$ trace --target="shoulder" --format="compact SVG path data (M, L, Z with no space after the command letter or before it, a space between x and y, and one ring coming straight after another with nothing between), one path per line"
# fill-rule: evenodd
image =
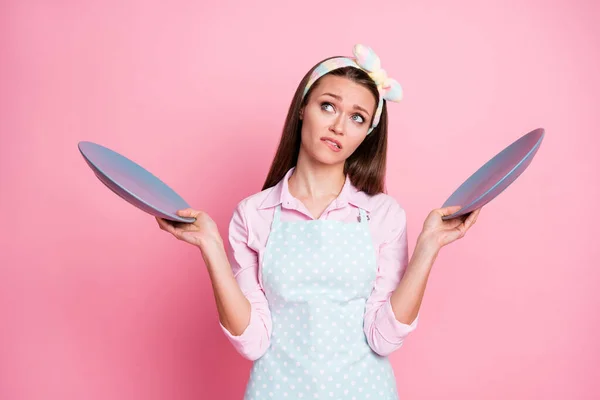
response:
M377 235L381 236L379 239L384 242L388 241L404 232L407 228L407 212L401 203L394 197L385 193L381 193L373 195L369 195L362 193L360 194L364 195L370 210L370 219L377 232Z
M360 193L365 197L372 215L375 217L379 217L385 219L391 218L395 220L402 219L406 220L406 212L404 206L394 197L385 193L380 193L373 195L368 195L364 193Z
M229 229L230 236L238 236L243 239L250 247L260 250L264 245L265 239L268 234L273 215L274 207L268 207L269 203L273 202L276 195L275 188L271 187L245 197L240 200L236 205L230 220Z
M271 187L260 191L247 196L239 201L236 205L231 218L231 223L235 225L240 225L244 226L246 230L255 230L250 227L260 225L267 220L266 213L272 217L272 210L269 214L267 208L269 203L273 202L275 197L277 197L274 191L277 187Z
M236 209L240 212L246 212L254 210L257 210L262 207L267 199L269 198L275 187L271 187L250 195L246 197L241 199L236 205Z

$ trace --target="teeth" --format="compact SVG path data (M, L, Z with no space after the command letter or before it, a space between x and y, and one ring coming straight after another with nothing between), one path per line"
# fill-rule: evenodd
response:
M340 147L338 144L332 141L328 140L325 140L329 143L330 143L339 149Z

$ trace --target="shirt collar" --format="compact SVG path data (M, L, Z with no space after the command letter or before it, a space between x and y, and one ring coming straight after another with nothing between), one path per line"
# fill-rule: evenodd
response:
M273 188L259 206L259 209L265 209L281 205L285 208L295 209L298 205L298 200L292 196L289 190L288 181L293 172L296 167L292 167L286 174ZM334 201L334 209L342 208L350 204L370 212L371 208L370 196L364 192L359 190L352 184L348 175L346 175L345 183L339 195Z

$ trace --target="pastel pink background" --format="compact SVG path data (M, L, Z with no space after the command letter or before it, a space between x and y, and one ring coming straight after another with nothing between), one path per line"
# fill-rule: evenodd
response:
M292 2L110 1L3 1L0 6L0 214L0 400L241 399L251 363L239 357L220 332L211 287L200 252L159 230L154 219L119 199L96 179L77 150L78 140L93 140L123 153L162 178L196 208L210 212L225 236L231 212L239 200L261 189L293 91L303 74L320 58L349 53L354 42L369 44L380 54L385 69L405 87L404 103L390 105L389 192L407 209L411 252L428 211L440 206L458 185L498 151L532 129L544 126L547 136L529 169L481 213L479 221L465 238L443 249L433 269L422 306L420 327L392 358L402 399L591 399L600 397L600 335L598 246L600 55L600 3L591 1L401 1Z

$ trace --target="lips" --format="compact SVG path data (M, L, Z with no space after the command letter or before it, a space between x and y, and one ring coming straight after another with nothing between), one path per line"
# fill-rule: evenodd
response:
M332 138L326 137L322 137L321 140L322 141L327 144L328 144L330 148L331 148L335 151L340 151L342 148L342 146L340 142Z

